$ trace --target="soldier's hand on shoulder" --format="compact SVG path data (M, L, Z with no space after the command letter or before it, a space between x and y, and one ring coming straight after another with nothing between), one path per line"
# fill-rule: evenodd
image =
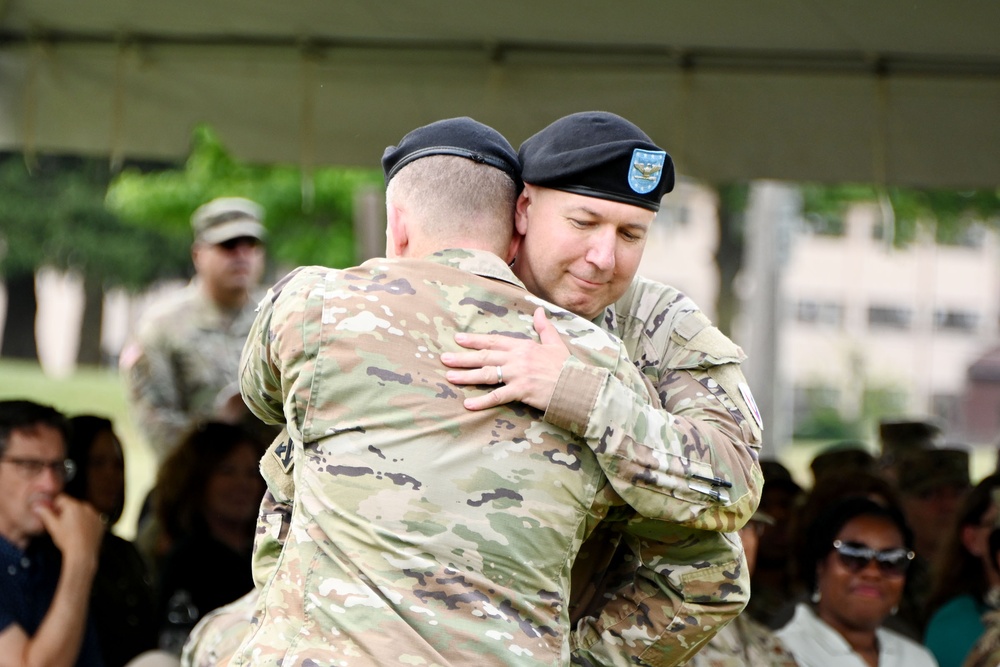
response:
M488 394L467 398L464 403L466 409L479 410L515 401L521 401L541 410L546 410L566 360L571 354L557 330L547 318L544 309L536 308L533 318L533 325L540 342L496 334L456 334L455 341L470 352L443 353L440 361L450 368L463 370L450 370L446 375L447 380L458 385L499 385Z

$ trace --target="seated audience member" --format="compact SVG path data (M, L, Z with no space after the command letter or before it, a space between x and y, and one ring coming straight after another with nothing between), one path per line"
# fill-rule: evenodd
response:
M993 490L1000 488L1000 475L991 475L979 482L963 500L958 509L954 524L946 534L938 560L934 564L931 589L927 610L929 618L923 642L936 657L941 667L961 667L969 651L984 631L982 619L987 609L985 593L1000 583L1000 577L991 565L988 550L988 536L1000 510L992 499Z
M95 508L64 493L64 485L75 469L67 458L68 425L64 416L55 409L25 400L0 401L0 570L0 662L4 666L45 665L103 667L95 626L88 619L88 605L104 528Z
M1000 585L995 581L984 597L987 609L982 618L984 631L966 657L962 667L997 667L1000 663ZM994 575L1000 578L1000 528L994 527L988 538L988 548L990 555L990 566ZM997 491L994 491L994 505L1000 505L1000 499Z
M771 629L759 623L747 614L741 614L711 639L708 644L686 663L690 667L796 667L797 663L790 652L775 635ZM748 569L752 576L755 566L759 538L765 527L775 524L773 518L758 510L739 532L744 549Z
M164 462L157 480L157 518L170 538L172 546L161 566L157 590L161 648L179 654L190 630L203 615L240 597L252 589L251 556L257 513L265 488L257 466L265 447L239 426L210 421L191 433Z
M921 578L913 582L919 585L918 597L922 606L926 607L930 586L930 568L932 563L936 562L946 536L953 525L962 499L971 491L969 453L961 448L917 450L899 457L896 468L897 488L904 516L914 532Z
M850 471L875 472L877 465L877 460L867 449L863 443L854 441L841 441L829 445L813 458L810 464L810 469L813 475L814 483L826 474Z
M758 621L771 628L779 627L782 623L774 621L783 608L792 606L796 593L792 578L792 570L789 555L791 551L791 528L798 503L803 497L803 491L786 467L776 460L766 459L760 461L765 483L758 509L774 519L774 525L765 525L760 536L755 568L751 580L751 597L746 611Z
M804 552L806 540L805 527L811 524L821 512L841 499L857 496L866 497L884 506L899 507L899 498L892 483L880 474L874 471L844 469L840 471L828 471L821 475L815 486L806 497L793 521L792 553L799 554ZM886 620L885 626L917 641L921 639L918 621L922 607L918 607L911 592L912 579L921 559L916 556L907 569L907 582L898 611ZM802 575L795 562L793 568L799 592L800 601L809 597L810 591L804 587ZM791 618L794 608L789 608L780 617L783 624Z
M106 667L120 667L137 655L156 646L156 629L152 586L144 560L131 542L114 534L111 530L122 514L125 501L125 467L122 446L114 432L111 421L100 416L82 415L70 419L69 458L76 464L76 475L66 483L66 494L87 502L99 512L106 528L101 545L98 566L91 594L90 611L95 623Z
M812 593L810 601L799 603L791 621L776 633L803 667L857 666L862 667L933 667L937 664L930 652L918 643L883 626L901 600L908 566L914 556L912 535L898 509L880 504L867 497L850 497L830 505L807 526L805 550L802 554L802 572Z
M914 452L941 447L943 432L940 425L933 421L918 419L904 418L902 419L885 419L880 422L878 430L880 449L878 464L883 475L892 482L896 482L899 465L903 458Z

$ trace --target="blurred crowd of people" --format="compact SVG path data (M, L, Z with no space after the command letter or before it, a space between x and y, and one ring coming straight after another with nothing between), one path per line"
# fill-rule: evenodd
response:
M973 485L967 450L939 446L936 427L924 422L883 423L881 452L875 455L864 443L844 442L827 447L811 461L812 486L806 490L784 465L773 459L761 461L766 482L759 509L740 533L752 578L752 599L746 611L720 633L688 663L697 667L749 665L851 665L859 656L872 666L994 667L1000 657L1000 475L992 474ZM41 484L47 464L68 495L88 504L101 519L97 563L90 592L85 651L99 646L106 666L142 665L144 660L175 661L185 645L230 643L218 651L225 656L247 625L256 597L249 565L257 510L265 487L257 466L266 444L236 423L203 421L185 434L163 461L135 543L112 532L122 513L125 495L124 452L111 421L96 415L77 415L65 421L55 412L17 401L3 403L2 431L9 435L18 413L56 427L67 435L65 456L21 470L20 477ZM56 532L31 551L40 564L52 555ZM0 460L20 462L7 445Z
M751 600L740 623L751 623L770 642L778 641L768 660L711 661L712 644L695 659L700 665L786 664L780 651L791 652L797 665L884 665L995 666L1000 662L995 625L1000 583L996 549L1000 544L998 509L1000 475L992 474L972 484L968 449L941 444L938 426L925 421L894 421L881 423L879 452L859 441L829 444L811 462L812 486L805 490L782 463L772 459L761 461L766 483L758 512L759 538L743 542L749 556L754 551ZM712 643L717 644L732 628L726 628Z
M123 355L122 372L133 417L159 460L155 483L141 511L134 542L113 533L125 503L125 452L111 420L99 415L64 416L52 408L27 401L0 401L0 461L11 464L0 468L0 550L11 563L1 596L13 601L30 594L34 604L0 608L0 623L14 622L24 633L5 633L0 653L25 656L25 664L63 664L44 660L70 655L66 647L81 644L79 657L64 663L110 667L176 664L193 626L210 612L242 597L253 589L250 564L257 512L265 488L258 464L273 432L249 414L235 386L240 353L252 322L264 260L262 209L250 200L229 197L213 200L192 215L194 278L185 290L153 306ZM38 524L39 505L51 507L55 515L77 520L76 532L53 519L51 525ZM61 574L78 559L84 563L73 575L79 587L69 592ZM64 614L87 620L83 625L66 624ZM100 532L87 534L89 524L100 526ZM97 565L91 573L88 565L92 557Z

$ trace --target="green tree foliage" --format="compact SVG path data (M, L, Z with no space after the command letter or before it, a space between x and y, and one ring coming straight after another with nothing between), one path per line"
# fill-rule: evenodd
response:
M800 440L851 440L860 438L861 430L858 424L844 418L836 408L829 406L822 406L814 409L808 415L794 430L793 437Z
M155 173L141 173L127 168L113 182L108 193L107 203L110 210L139 227L157 229L175 238L191 239L190 215L197 206L218 196L243 196L260 203L266 211L265 223L269 231L268 252L272 259L288 265L316 264L343 268L356 263L353 224L353 202L356 190L363 187L382 187L381 172L369 170L322 168L307 176L296 166L259 166L240 163L230 156L211 129L203 126L196 129L191 153L183 168Z
M179 273L187 260L188 244L167 243L168 238L153 229L143 229L124 224L104 206L104 202L110 177L106 161L92 158L48 156L39 159L30 173L20 155L12 154L0 159L1 226L5 254L1 256L0 270L4 276L26 271L32 272L43 266L76 271L109 287L118 286L136 290L147 286L161 276Z
M894 220L893 241L896 246L903 246L913 241L920 225L932 225L936 240L941 243L950 244L958 242L973 224L984 224L1000 229L1000 190L971 190L965 191L892 187L881 191L870 185L855 184L829 185L805 184L802 189L805 216L836 227L840 223L847 208L853 203L878 201L881 195L887 197L892 209Z
M124 225L104 207L104 201L110 176L106 160L71 156L40 156L29 171L21 154L0 155L0 272L8 288L8 316L5 321L3 355L21 358L37 358L34 331L36 304L34 292L34 273L43 266L75 271L83 276L88 300L97 302L87 304L91 317L86 322L81 348L90 361L99 359L100 319L101 296L106 288L116 286L139 290L163 275L179 273L187 263L187 246L172 242L156 230Z

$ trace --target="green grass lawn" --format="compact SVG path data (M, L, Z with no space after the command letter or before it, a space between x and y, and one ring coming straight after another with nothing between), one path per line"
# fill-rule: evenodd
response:
M81 414L97 414L111 419L125 451L127 496L125 511L114 532L130 539L134 534L136 521L141 504L155 477L156 463L152 452L139 434L129 416L122 383L115 369L80 368L69 377L52 377L45 374L38 364L4 359L0 363L0 399L23 398L54 406L69 416Z

